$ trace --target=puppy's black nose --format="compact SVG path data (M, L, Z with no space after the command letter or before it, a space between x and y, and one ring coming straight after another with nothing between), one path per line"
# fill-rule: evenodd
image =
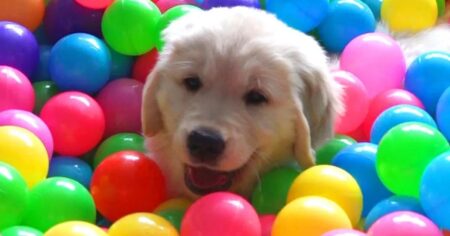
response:
M216 131L209 129L205 128L201 128L193 131L188 135L187 140L187 145L191 156L202 162L207 162L216 161L218 157L222 154L225 148L225 142L221 134Z

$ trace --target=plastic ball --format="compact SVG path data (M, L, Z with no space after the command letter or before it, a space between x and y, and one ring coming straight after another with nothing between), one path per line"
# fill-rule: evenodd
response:
M318 27L318 32L320 41L327 50L331 52L341 52L351 40L363 34L375 31L376 25L376 21L372 12L366 4L358 0L353 1L341 0L331 1L329 12L324 20ZM356 74L355 74L358 78L360 77Z
M111 4L114 0L75 0L77 3L87 8L96 9L104 9Z
M436 0L411 0L406 2L402 0L383 0L381 11L381 19L386 22L389 29L395 32L416 32L435 26L438 14L438 9Z
M439 99L443 93L450 85L450 53L442 52L427 52L417 57L408 68L405 80L405 88L417 96L423 103L428 113L434 115L436 111L436 107Z
M52 79L61 90L74 90L89 93L94 93L101 89L106 84L110 77L111 65L111 57L108 47L99 39L94 36L84 33L74 33L66 36L57 42L52 49L49 62L49 70Z
M32 187L41 181L45 179L48 171L49 161L49 157L43 143L30 131L24 128L15 126L0 126L0 161L8 164L17 169L26 182L28 187Z
M181 223L187 209L192 203L193 202L189 200L184 198L174 198L166 201L160 204L154 211L154 213L164 218L168 221L179 231L181 230Z
M24 74L17 70L11 67L7 66L0 66L0 93L2 96L0 100L0 111L11 109L19 109L29 111L33 110L35 99L35 94L31 84L28 79Z
M43 234L42 232L33 228L26 226L12 226L14 227L7 228L0 232L0 235L5 236L42 236Z
M333 230L326 233L321 236L366 236L366 234L360 231L355 230L351 229L336 229L338 230Z
M337 203L346 213L352 224L356 226L360 219L363 205L362 192L356 181L349 173L342 169L331 165L319 165L310 168L302 172L294 181L290 188L287 198L288 203L300 197L311 196L319 196L327 198Z
M364 227L365 230L368 230L372 225L375 222L380 218L390 213L398 211L412 211L420 214L424 214L423 210L419 201L417 198L404 196L392 196L376 204L370 211L365 220Z
M44 26L46 34L51 43L54 43L65 36L74 33L86 33L94 35L102 39L101 27L101 23L104 10L102 9L99 10L86 8L79 4L74 0L52 0L47 4L44 20Z
M68 221L56 225L50 229L45 233L45 236L63 236L61 235L68 236L108 236L108 235L105 231L93 224L87 222L79 221Z
M181 235L187 236L198 235L213 235L217 236L234 235L259 236L261 235L261 230L258 215L252 206L242 197L232 193L224 192L216 192L202 197L192 204L187 211L182 222L181 231Z
M349 132L345 134L340 134L343 135L350 137L358 142L369 142L369 138L367 137L366 136L363 131L363 125L362 125L355 130L351 132Z
M134 61L134 57L129 56L121 54L112 49L110 49L111 57L111 69L110 80L112 80L125 77L129 77L131 76L131 72Z
M109 236L137 235L147 235L170 236L178 236L177 230L168 221L161 217L152 213L135 213L123 217L116 221L110 228L108 232Z
M143 83L145 83L148 76L153 69L157 61L158 57L158 52L155 48L145 54L138 57L135 62L133 66L132 73L132 78L133 78Z
M115 50L120 53L127 55L140 55L145 53L152 49L155 45L155 40L154 33L156 29L156 25L161 15L160 11L152 1L144 0L117 0L107 8L102 20L102 29L106 42Z
M104 159L114 153L121 151L128 150L132 150L141 152L145 152L144 141L144 137L138 134L132 133L119 133L108 138L101 143L95 152L93 164L94 168L98 166Z
M45 7L44 0L17 0L13 1L0 1L0 22L5 20L15 22L22 25L26 27L31 31L35 30L41 23L44 17Z
M414 122L408 122L396 126L388 131L381 140L378 149L376 164L377 172L381 180L386 187L395 194L415 197L419 197L420 179L427 165L438 155L449 149L449 144L443 135L436 129L426 124Z
M182 17L183 16L192 12L200 11L201 9L195 6L191 5L178 5L171 8L164 13L158 21L156 27L155 45L158 51L160 51L163 49L165 42L163 38L162 33L167 27L172 22Z
M332 164L348 172L354 177L361 189L363 196L363 206L362 217L366 216L375 204L384 199L392 195L381 182L377 174L375 163L376 162L377 146L370 143L358 143L342 149L335 157L332 162Z
M161 211L174 209L181 210L186 210L193 202L190 200L186 198L173 198L168 200L167 200L158 205L157 209L156 207L154 211L154 212L158 212Z
M132 151L122 151L111 155L102 162L95 170L92 177L91 188L91 192L96 204L98 210L107 220L114 221L128 214L136 212L151 212L162 202L166 199L166 193L165 180L161 171L155 162L140 152Z
M430 220L423 215L408 211L397 211L399 212L394 212L382 217L374 223L368 231L368 235L375 236L386 236L409 235L417 235L438 236L442 236L442 233L436 225Z
M402 123L411 122L420 122L431 126L437 128L437 126L433 118L425 111L418 107L411 105L397 105L390 108L381 113L375 121L372 127L371 136L371 142L377 144L388 131L395 126Z
M260 8L259 0L203 0L200 6L204 9L210 9L216 7L228 7L243 6L247 7Z
M277 17L288 25L294 28L303 32L309 32L320 24L325 18L329 10L329 0L308 0L304 1L288 0L281 1L275 0L265 0L265 6L266 10L276 15Z
M304 235L319 236L333 229L351 229L352 225L350 220L343 209L336 203L326 198L318 196L308 196L295 199L286 205L277 216L273 225L272 236L289 236Z
M260 215L259 220L260 220L261 228L261 236L271 236L273 225L274 222L276 218L276 215Z
M446 13L445 9L446 11L445 7L446 9L446 0L437 0L438 14L439 17L444 15Z
M319 148L316 152L316 164L321 165L326 164L330 164L332 160L338 152L344 148L356 143L356 141L352 138L348 136L342 135L337 135L332 139L330 140Z
M400 88L402 87L406 69L406 62L402 50L397 42L389 36L381 33L367 33L355 38L346 46L341 55L340 60L340 68L350 72L356 76L365 86L368 92L369 98L373 98L379 94L390 89Z
M422 103L415 95L408 91L401 89L392 89L381 93L374 97L369 107L369 111L365 120L362 127L364 135L369 138L370 136L373 124L376 119L382 112L391 107L402 104L407 104L415 106L424 109L424 107Z
M437 105L436 114L436 120L438 124L439 128L439 129L449 141L450 143L450 86L442 95L439 100Z
M1 201L0 214L1 215L0 222L0 231L6 228L20 224L22 220L25 210L28 198L28 189L25 181L18 171L12 166L4 162L0 162L0 188L2 192L0 203ZM1 235L4 235L2 231Z
M49 170L48 177L56 177L54 176L66 177L76 181L83 185L85 188L89 189L92 175L92 169L87 163L80 159L73 157L58 156L51 159Z
M33 75L31 76L31 80L35 82L40 81L51 80L50 74L49 71L49 63L51 48L51 46L45 45L40 45L39 48L39 54L40 52L39 59L39 63L37 69Z
M381 11L381 7L383 0L361 0L368 5L374 15L375 19L378 21L380 19Z
M450 176L450 151L447 151L434 159L426 168L421 179L420 196L420 201L427 216L441 228L450 229L450 219L449 215L450 209L450 190L446 186L446 181Z
M106 120L105 137L108 137L115 134L123 132L133 132L137 133L141 132L141 109L143 85L141 82L131 79L126 79L124 78L111 81L101 90L96 97L98 103L104 112Z
M193 0L155 0L157 1L153 1L161 12L162 13L166 12L169 9L179 5L187 5L185 4L200 5L205 1L203 0L197 0L199 1Z
M361 125L365 118L368 111L369 105L369 100L368 93L363 83L356 77L352 74L348 72L340 70L332 72L332 75L336 81L340 84L343 89L343 102L345 109L344 113L340 115L336 118L335 127L335 131L338 133L345 133L353 131L357 129Z
M36 114L40 114L41 110L44 105L48 100L59 92L57 88L55 83L52 81L40 81L32 84L35 94L35 105L33 111Z
M96 212L94 202L87 189L74 180L63 177L51 177L41 182L30 190L29 200L23 221L23 224L33 227L44 232L58 224L67 221L78 220L93 223L95 222Z
M279 212L283 208L285 204L287 195L290 187L295 178L299 175L299 171L291 167L280 167L272 170L262 175L257 185L254 190L251 198L251 202L259 214L275 214Z

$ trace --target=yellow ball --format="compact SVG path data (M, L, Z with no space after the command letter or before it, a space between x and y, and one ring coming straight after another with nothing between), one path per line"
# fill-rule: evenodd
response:
M108 235L105 231L93 224L81 221L69 221L67 222L61 223L56 225L48 230L44 235L45 236L108 236Z
M178 236L178 233L174 226L172 226L170 222L159 216L151 213L136 213L125 216L117 221L110 227L109 232L109 236L126 236L124 235L141 236L155 235L162 236Z
M358 184L354 178L346 171L337 167L329 165L319 165L310 168L302 172L294 181L289 190L287 200L289 202L301 197L310 196L321 196L330 199L336 203L345 211L353 226L356 226L360 219L362 211L363 203L362 193Z
M329 231L336 229L352 229L352 225L344 210L331 200L317 196L311 196L299 198L289 203L280 211L275 220L272 230L272 236L296 236L300 235L311 236L320 236Z
M192 203L192 201L188 199L182 198L172 198L174 199L170 199L160 204L154 211L155 212L159 212L165 210L171 209L182 210L186 210Z
M381 8L381 16L382 20L386 22L390 29L395 32L416 32L434 26L436 23L438 15L438 8L436 0L383 0Z
M0 126L0 161L9 164L17 169L26 181L28 187L30 188L39 182L45 179L47 175L49 166L49 158L45 147L41 140L30 131L21 127L13 126Z

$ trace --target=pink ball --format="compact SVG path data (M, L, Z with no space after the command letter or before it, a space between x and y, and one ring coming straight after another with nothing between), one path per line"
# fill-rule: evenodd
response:
M181 227L181 235L185 236L202 235L210 235L219 236L234 235L257 236L261 236L261 229L258 216L254 208L243 198L235 194L226 192L217 192L205 196L199 199L189 207L183 219Z
M272 227L276 217L276 215L262 215L258 218L260 219L261 229L261 236L271 236Z
M191 4L191 6L194 1L195 3L195 0L159 0L155 2L155 3L160 10L162 14L163 13L169 9L175 6L180 5Z
M114 80L107 84L99 93L96 99L99 104L102 108L104 112L106 121L105 136L106 137L123 132L132 132L141 133L141 103L143 87L143 83L133 79L123 79Z
M360 231L349 229L336 229L338 230L333 230L326 233L321 236L366 236L366 234Z
M406 67L405 59L402 50L395 40L393 40L390 36L380 33L368 33L357 37L350 42L344 49L340 58L340 68L352 73L360 79L367 89L369 97L372 98L378 94L389 89L402 87L403 81L405 75Z
M416 235L437 236L442 236L443 234L435 224L430 220L424 216L414 212L408 211L397 211L384 216L376 221L368 230L368 235L373 236L392 236L405 235L412 236Z
M32 113L27 111L21 110L9 109L11 110L6 110L0 113L0 126L5 125L11 125L21 127L26 129L30 131L36 135L42 142L46 148L49 158L51 158L53 151L53 140L52 135L49 129L45 123L37 116Z
M30 82L27 77L23 73L16 69L12 67L6 66L0 66L0 111L11 109L19 109L28 111L32 111L34 106L35 98L35 94L32 86Z
M336 133L346 133L351 132L355 130L361 125L365 118L367 114L369 105L369 100L367 91L363 83L356 77L352 74L348 72L342 70L333 72L334 79L342 86L344 91L343 96L343 100L345 108L345 112L336 119L335 128Z

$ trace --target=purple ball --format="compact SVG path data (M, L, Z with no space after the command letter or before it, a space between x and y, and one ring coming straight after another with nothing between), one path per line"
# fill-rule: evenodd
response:
M201 6L204 9L208 9L216 7L225 7L244 6L256 8L260 8L260 5L259 0L197 0L197 1Z
M34 35L25 27L15 23L7 21L0 21L0 65L7 65L19 70L23 73L29 77L36 69L39 62L39 49L38 44Z
M74 33L86 33L94 35L102 39L101 26L101 22L104 10L97 10L86 8L80 5L73 0L50 0L47 6L44 21L44 29L49 40L54 43L66 35Z

